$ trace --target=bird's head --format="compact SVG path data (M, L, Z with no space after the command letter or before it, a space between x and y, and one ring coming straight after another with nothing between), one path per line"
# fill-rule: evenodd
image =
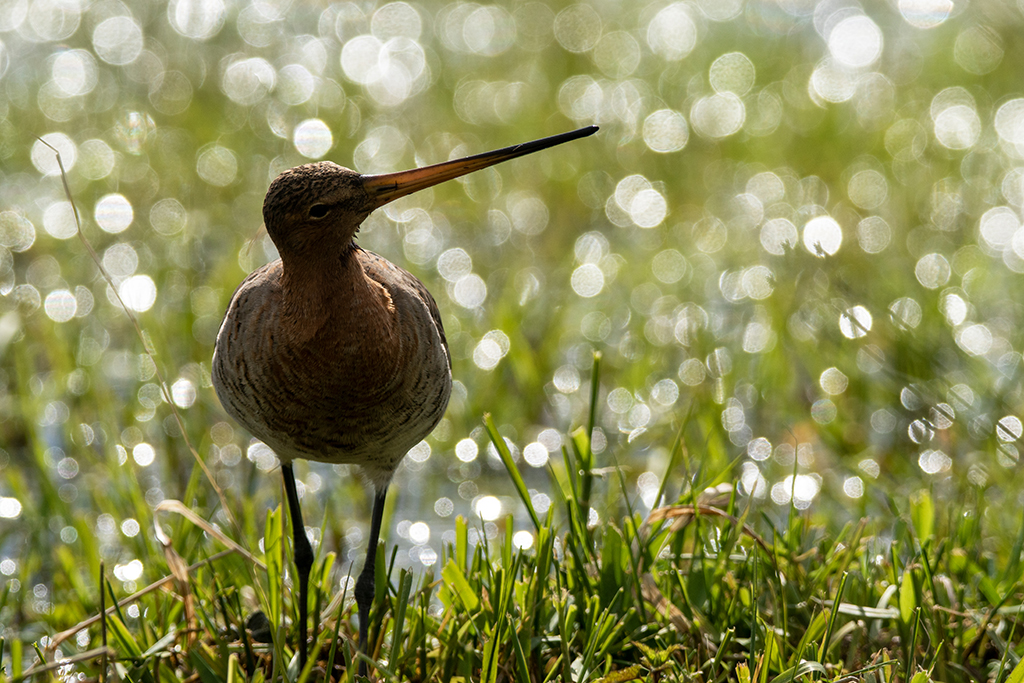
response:
M329 161L321 161L292 168L280 174L271 184L267 192L263 208L264 220L269 234L282 255L317 253L347 247L362 222L377 205L363 188L363 175Z
M575 131L472 156L405 171L376 175L364 175L329 161L325 161L299 166L284 172L272 182L265 198L263 210L267 230L283 258L330 255L348 248L360 224L373 210L399 198L440 183L498 163L589 135L597 131L596 125Z

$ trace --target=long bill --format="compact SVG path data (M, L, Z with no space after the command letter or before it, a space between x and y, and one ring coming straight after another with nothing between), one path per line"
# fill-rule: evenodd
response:
M414 169L386 174L362 176L363 188L375 201L377 207L418 191L490 166L593 134L598 130L598 126L589 126L577 130L463 158Z

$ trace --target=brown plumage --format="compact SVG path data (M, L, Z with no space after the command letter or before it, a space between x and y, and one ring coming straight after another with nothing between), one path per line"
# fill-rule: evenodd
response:
M365 195L353 181L358 174L328 161L294 168L278 177L269 189L264 209L267 231L278 246L282 258L251 273L235 292L218 336L213 366L213 382L227 412L273 449L284 464L296 458L360 465L377 490L385 488L404 454L431 431L443 415L450 394L451 376L447 345L436 303L421 282L404 270L353 244L354 231L367 213ZM311 218L309 213L314 206L330 207L322 218Z
M449 162L398 173L366 176L328 161L304 165L282 173L269 187L263 207L265 225L282 258L251 273L234 293L217 338L212 373L214 387L226 411L279 455L292 522L299 583L300 663L306 661L307 584L314 556L303 527L291 462L297 458L359 465L376 489L367 557L356 585L361 648L366 649L368 616L374 593L374 563L387 486L405 453L432 431L445 412L451 388L451 369L448 349L437 306L427 289L413 275L353 243L359 225L373 210L397 198L484 167L594 133L593 127Z

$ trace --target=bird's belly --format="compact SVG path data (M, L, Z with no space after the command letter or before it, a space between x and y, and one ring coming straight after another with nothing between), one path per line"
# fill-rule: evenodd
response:
M451 376L447 356L439 339L419 340L405 361L394 367L378 367L396 361L350 349L331 354L315 347L292 349L273 344L247 345L222 334L214 360L213 379L219 398L227 411L258 438L270 446L284 463L300 457L330 463L360 464L375 483L386 483L408 450L430 433L443 416L451 390Z
M447 364L428 359L404 373L400 384L389 387L374 387L354 381L342 384L334 378L321 384L319 390L290 401L291 409L267 417L267 426L274 434L270 436L283 452L281 457L299 457L326 462L356 464L393 471L407 451L431 432L443 415L450 394L451 380ZM304 386L316 387L317 383L311 381Z

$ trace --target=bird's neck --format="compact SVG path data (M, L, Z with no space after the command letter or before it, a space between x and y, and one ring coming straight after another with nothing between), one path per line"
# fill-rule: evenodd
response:
M354 244L341 254L314 255L302 260L283 258L283 271L281 281L283 296L282 320L294 342L334 343L337 337L348 341L357 339L372 343L375 336L391 333L394 309L390 296L383 286L367 277L358 258L359 249Z

